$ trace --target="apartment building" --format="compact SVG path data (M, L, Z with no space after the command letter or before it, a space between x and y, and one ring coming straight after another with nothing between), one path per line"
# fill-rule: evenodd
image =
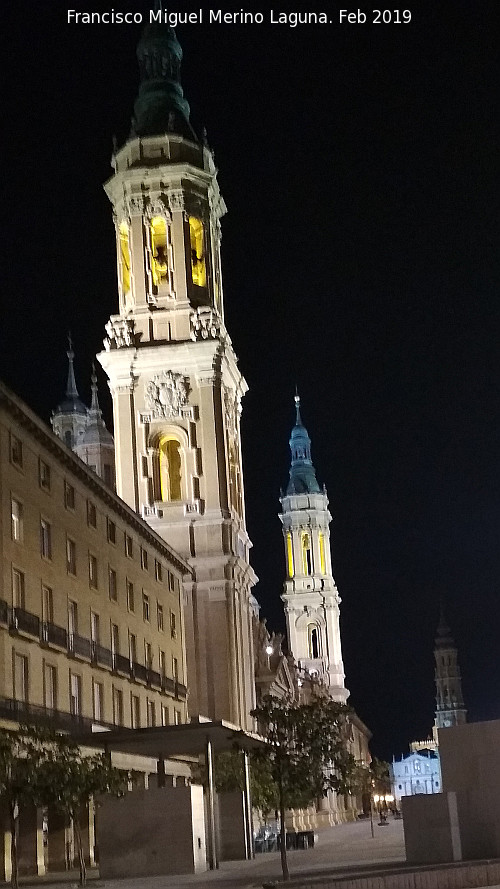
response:
M120 726L131 728L179 723L187 720L186 666L182 609L182 577L190 572L189 565L64 444L19 398L0 383L0 543L2 562L0 585L0 721L37 721L75 730Z

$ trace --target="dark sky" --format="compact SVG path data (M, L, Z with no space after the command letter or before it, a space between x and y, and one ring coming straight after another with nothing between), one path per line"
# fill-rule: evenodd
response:
M197 130L206 124L229 212L222 224L226 322L250 390L245 398L242 429L248 527L254 543L252 562L260 578L256 594L271 628L283 628L280 594L285 570L277 498L287 479L295 383L299 387L317 473L330 496L334 572L341 596L343 650L351 701L374 733L373 751L386 757L405 750L410 739L428 735L434 718L433 641L442 596L458 646L470 718L500 717L500 525L498 92L495 37L500 17L496 3L446 2L425 5L419 2L410 25L196 25L177 29L184 51L183 82ZM101 185L109 175L113 133L121 144L127 135L138 81L135 53L140 25L67 25L64 4L3 2L5 78L2 91L3 245L1 377L47 421L65 386L65 331L73 330L81 392L88 399L91 358L101 348L105 322L117 308L114 238L110 207ZM148 2L115 0L115 9L147 12ZM102 400L111 408L101 375ZM92 11L112 8L95 0Z

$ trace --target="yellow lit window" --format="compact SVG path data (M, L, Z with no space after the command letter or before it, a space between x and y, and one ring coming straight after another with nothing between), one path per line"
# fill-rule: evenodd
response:
M130 289L130 274L131 264L129 238L129 229L127 223L122 221L119 227L120 252L121 274L121 283L122 291L125 295Z
M174 438L163 437L160 442L159 454L160 458L160 483L161 497L162 501L172 501L181 500L181 458L180 445L179 441Z
M325 546L324 535L320 533L319 538L319 545L320 563L321 573L326 574Z
M154 216L151 221L151 253L152 261L151 265L152 277L154 286L158 287L168 279L168 249L167 222L162 216Z
M303 573L306 575L312 575L312 562L311 545L309 533L303 532L301 536L302 551L303 569Z
M191 268L193 284L202 287L206 287L206 265L204 243L204 229L202 221L195 217L190 216L189 219L191 262Z
M287 532L286 536L287 554L287 565L288 577L292 578L294 573L293 554L292 540L292 536L290 532Z

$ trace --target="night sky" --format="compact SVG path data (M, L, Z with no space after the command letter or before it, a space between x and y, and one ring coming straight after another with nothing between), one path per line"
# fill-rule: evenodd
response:
M207 127L227 208L222 241L226 323L247 382L242 428L248 528L254 544L252 563L260 579L255 591L270 628L284 629L280 595L285 572L278 495L287 482L295 384L299 388L318 478L327 487L330 500L334 572L340 594L344 659L351 702L374 733L372 751L387 758L430 732L434 716L433 641L442 597L458 649L470 719L500 718L500 440L498 104L495 33L500 19L496 3L458 1L414 6L411 25L338 25L338 6L330 7L334 24L291 27L272 25L196 25L177 28L184 51L183 84L195 130ZM79 392L89 401L91 357L102 348L105 321L118 309L112 211L101 185L109 177L113 134L121 145L127 136L138 81L135 51L140 25L67 25L64 4L3 2L4 83L1 96L3 197L2 326L1 377L46 420L65 389L67 329L74 335ZM148 2L116 0L114 9L148 12ZM100 371L101 398L110 422L110 398ZM75 0L75 9L101 11L112 8L98 1L87 7Z

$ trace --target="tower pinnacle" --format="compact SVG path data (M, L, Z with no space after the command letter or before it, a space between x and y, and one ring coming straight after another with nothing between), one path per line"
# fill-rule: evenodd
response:
M286 494L319 493L320 491L311 457L311 442L306 429L303 425L300 412L300 398L297 392L294 398L296 409L296 423L292 430L289 443L291 452L290 478L287 489Z
M180 80L180 72L182 57L182 49L172 28L162 23L163 12L161 2L156 1L153 12L154 21L145 27L137 48L137 56L140 73L140 83L138 96L135 103L130 138L160 135L167 132L176 133L193 141L198 141L195 133L189 121L190 107L184 96Z

